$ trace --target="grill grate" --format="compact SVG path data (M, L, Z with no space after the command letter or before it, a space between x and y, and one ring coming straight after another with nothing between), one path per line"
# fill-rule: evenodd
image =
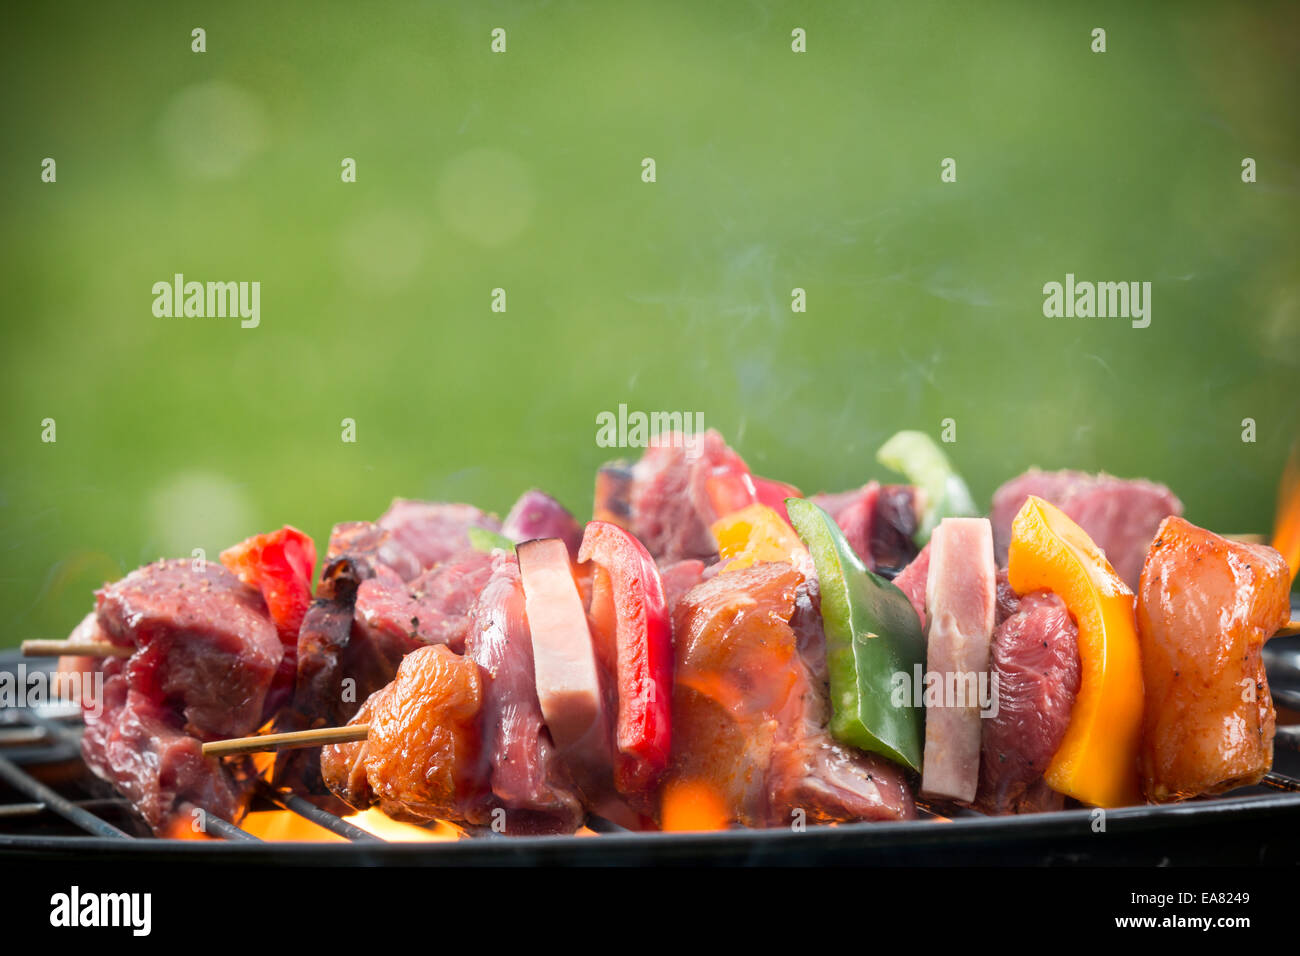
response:
M7 757L0 756L0 779L35 802L24 805L31 810L26 815L49 811L91 835L115 839L131 839L131 835L92 812L93 808L108 808L129 812L129 802L122 799L90 799L79 801L70 800L37 779ZM9 711L20 724L18 728L6 728L20 733L8 735L7 746L53 742L79 754L79 734L56 719L39 714L30 707ZM258 838L231 822L205 811L204 815L206 831L223 839L261 842Z
M69 800L25 772L8 758L0 757L0 777L17 790L37 802L37 806L47 808L85 831L94 835L115 839L127 839L129 835L83 807Z
M0 755L0 779L31 802L0 804L0 825L6 819L24 819L53 814L87 834L117 840L134 837L96 814L93 810L105 809L128 815L133 813L128 800L120 798L69 799L35 777L16 762ZM64 722L76 716L75 709L56 717L28 708L12 708L4 711L5 725L0 727L0 748L21 752L34 748L39 750L30 764L39 767L52 757L80 761L80 733ZM387 843L383 838L369 832L293 793L281 792L262 779L256 785L254 795L269 806L286 810L352 843ZM232 822L204 810L204 831L223 840L262 843L261 839ZM591 830L600 833L628 832L623 826L598 818L588 820ZM497 839L503 836L486 827L462 827L469 838ZM189 805L181 806L182 813L196 809Z
M264 781L255 788L256 809L281 809L344 839L345 843L267 843L232 822L205 812L206 831L215 841L165 840L136 836L143 826L126 799L97 797L80 756L80 712L72 705L0 708L0 787L13 791L17 800L0 795L0 851L50 855L83 853L98 845L101 852L137 847L152 854L224 857L223 846L260 860L272 846L278 862L425 862L436 857L451 862L499 863L504 862L693 862L692 853L715 862L868 862L870 853L884 854L880 862L959 862L963 853L995 854L999 862L1079 862L1106 842L1083 842L1083 849L1053 850L1089 831L1087 810L991 819L966 808L919 806L917 823L811 825L794 839L787 830L721 832L706 834L633 833L595 816L586 821L596 837L505 837L486 828L466 828L466 840L435 843L392 843L291 793L277 791ZM1164 807L1123 808L1106 814L1119 825L1134 824L1151 842L1147 857L1124 855L1120 862L1168 862L1170 832L1195 828L1197 838L1184 841L1191 848L1232 847L1235 843L1207 839L1216 827L1249 834L1247 843L1237 846L1239 861L1276 855L1293 863L1299 848L1294 823L1300 816L1300 638L1273 640L1265 651L1281 721L1276 738L1274 771L1259 785L1223 797ZM0 670L14 663L0 654ZM1097 862L1116 862L1104 853Z

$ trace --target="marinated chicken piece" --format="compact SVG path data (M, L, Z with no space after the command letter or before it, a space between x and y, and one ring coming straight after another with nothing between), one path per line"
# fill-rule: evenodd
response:
M788 564L761 563L742 570L720 574L687 592L674 609L676 672L673 706L673 759L665 785L665 792L709 792L718 802L724 822L759 827L790 825L800 810L810 822L903 819L914 817L914 804L901 770L883 759L836 745L826 730L829 710L822 668L811 667L805 655L824 650L824 643L799 637L791 625L804 577Z
M350 808L362 811L378 802L369 784L366 764L369 748L369 739L326 745L320 751L319 767L320 775L329 791ZM367 699L353 717L352 723L365 724L370 721L373 705L384 693L380 691Z
M377 802L391 817L429 821L435 819L467 820L473 816L486 786L486 762L482 759L480 720L484 689L479 665L441 645L426 645L406 655L393 682L371 696L351 723L370 723L367 741L326 746L321 757L322 775L333 793L359 810ZM364 766L364 786L359 775Z
M339 816L344 816L353 810L361 810L379 803L384 813L392 819L418 824L428 823L428 816L414 814L403 805L381 801L371 788L367 774L367 758L369 754L369 740L330 745L321 749L316 767L325 793L324 798L313 793L311 801ZM368 698L353 718L353 723L361 724L370 722L373 704L382 698L379 693Z
M1258 782L1271 767L1275 714L1262 659L1262 644L1289 620L1290 571L1283 557L1270 547L1228 541L1175 516L1162 521L1142 572L1137 610L1146 694L1141 766L1145 793L1151 801L1164 802L1220 792Z
M671 610L685 593L705 579L708 566L698 559L687 559L658 568L664 589L667 605Z

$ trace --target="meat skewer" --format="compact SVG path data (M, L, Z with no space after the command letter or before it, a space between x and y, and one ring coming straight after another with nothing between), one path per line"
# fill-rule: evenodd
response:
M94 658L116 657L123 658L130 657L133 652L130 648L97 641L86 641L78 642L65 639L31 639L22 641L19 652L26 657L59 657L68 656ZM1300 635L1300 620L1292 619L1274 633L1273 637L1288 637Z
M257 735L206 742L201 746L204 757L220 757L233 755L294 749L365 740L369 734L369 725L364 723L339 727L319 728L301 731Z
M80 748L88 768L122 792L156 833L164 834L183 821L188 804L201 807L224 819L238 820L247 804L253 777L251 766L243 761L220 762L203 756L201 742L251 733L265 723L267 706L284 651L262 595L219 564L161 560L97 591L97 607L74 629L70 647L101 653L108 645L122 650L109 656L80 656L65 663L96 674L95 686L80 693L85 729Z
M924 792L994 813L1060 807L1063 794L1098 803L1077 767L1116 770L1100 758L1115 725L1096 720L1081 731L1072 719L1123 696L1142 704L1141 670L1131 687L1107 670L1106 635L1124 615L1149 647L1165 646L1182 664L1171 671L1223 682L1202 641L1177 645L1167 620L1136 614L1118 577L1102 610L1088 610L1112 551L1130 572L1157 553L1143 539L1148 521L1182 507L1162 486L1066 473L1025 475L999 492L993 519L925 514L934 539L918 553L926 494L913 486L877 484L799 504L821 512L848 555L838 587L857 574L930 632L929 667L1002 680L1001 714L930 711L922 762L886 735L869 747L883 673L870 656L854 662L856 739L845 738L841 694L828 695L826 647L818 580L834 580L810 565L791 487L755 476L715 432L693 448L659 441L637 465L601 471L596 526L609 547L593 551L568 512L539 491L527 492L504 525L474 507L399 500L377 521L336 525L314 601L310 589L315 547L293 528L258 536L222 554L229 569L161 561L103 589L97 610L65 641L24 642L24 653L76 655L106 677L103 716L87 714L86 763L124 792L159 833L187 805L237 820L252 778L243 754L279 750L276 783L320 797L327 790L359 810L376 804L398 819L493 823L504 812L508 832L572 832L587 810L636 827L666 825L680 797L708 797L721 825L779 826L797 809L823 822L908 818L918 771ZM1262 778L1271 763L1271 709L1261 671L1260 740L1243 764L1220 772L1171 734L1148 742L1148 799L1177 799ZM1005 544L1008 503L1042 493L1096 528L1096 542L1063 512L1039 531L1095 570L1081 577L1029 542L1011 549L1012 576L996 569L992 552ZM780 547L742 547L746 561L720 560L722 517L754 509L784 530ZM1138 607L1155 608L1173 587L1198 588L1198 570L1176 567L1146 583ZM1300 622L1279 620L1272 603L1255 630L1300 634ZM1129 794L1117 776L1098 805L1119 805ZM870 572L906 565L892 586ZM1253 584L1237 582L1236 601L1254 601ZM1205 698L1194 694L1179 706L1201 712ZM1126 532L1125 509L1143 516Z
M470 611L491 574L492 557L473 545L470 532L551 535L572 539L577 522L559 503L539 491L526 491L503 524L471 505L427 503L398 498L376 522L352 522L335 525L314 601L305 613L298 636L296 685L291 706L277 722L277 729L287 731L339 725L349 721L370 696L390 683L405 656L424 645L441 644L461 653L470 628ZM318 753L302 750L278 758L273 779L341 812L342 807L330 797L321 776Z

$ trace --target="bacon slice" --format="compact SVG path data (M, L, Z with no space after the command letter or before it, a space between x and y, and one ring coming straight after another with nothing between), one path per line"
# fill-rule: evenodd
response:
M969 803L975 799L979 780L981 737L981 708L978 696L981 681L988 687L990 647L995 618L996 582L992 530L988 520L981 518L947 518L935 530L929 544L930 560L926 591L928 615L927 681L937 678L945 691L940 707L927 707L922 784L922 793Z
M519 546L518 553L533 653L536 692L547 727L565 762L579 775L579 767L588 775L612 773L610 744L597 662L590 630L573 574L565 542L555 537L528 541Z

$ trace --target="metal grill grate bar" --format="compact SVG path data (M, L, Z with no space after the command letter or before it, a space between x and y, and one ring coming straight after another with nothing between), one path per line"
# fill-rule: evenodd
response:
M1300 792L1300 781L1287 775L1274 772L1269 772L1264 777L1262 783L1270 788L1287 792Z
M53 812L46 804L38 802L0 805L0 817L20 817L37 816L44 813ZM101 808L130 810L129 802L120 798L92 798L73 801L74 805L84 809L97 809Z
M179 805L178 809L183 813L192 814L197 810L202 813L203 827L204 832L217 835L226 840L249 842L263 842L257 837L243 830L236 825L208 811L196 807L191 803L186 802Z
M619 824L596 815L592 814L587 817L586 822L586 826L593 831L597 833L628 833L633 832Z
M47 804L50 809L85 829L102 835L130 838L129 835L40 784L15 765L6 760L13 772L23 780L53 795L63 806L25 789L15 780L5 777L25 793ZM231 841L262 842L236 825L207 811L203 811L205 832ZM22 715L32 726L61 741L79 743L80 734L56 721L27 711ZM85 816L76 820L63 810L74 811ZM193 808L190 804L183 807L187 812ZM106 832L98 827L105 827L112 832Z
M29 775L7 758L0 757L0 777L32 800L42 803L70 822L95 835L117 839L130 839L129 835L96 815L80 807Z
M294 794L279 792L263 781L259 785L259 793L271 802L353 842L387 842L364 830Z

